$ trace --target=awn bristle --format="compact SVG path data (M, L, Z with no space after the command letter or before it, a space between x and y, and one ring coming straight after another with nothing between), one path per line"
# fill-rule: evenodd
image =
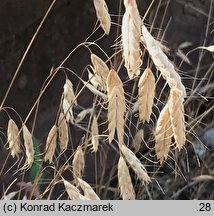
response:
M123 157L121 156L120 156L118 164L118 181L121 195L124 201L125 200L134 200L135 198L135 193L131 179L129 171L126 163Z
M135 172L138 177L142 183L147 183L151 182L151 180L147 173L146 169L144 167L140 161L131 150L124 145L120 145L120 149L126 161L128 162L131 167Z
M26 157L26 161L24 167L26 168L30 168L32 165L34 161L34 153L33 142L32 135L26 126L27 125L23 125L23 132L24 144L26 152L25 151Z
M125 99L123 86L122 82L119 77L115 70L110 70L107 80L107 84L108 102L108 128L109 134L108 139L109 137L109 143L111 143L114 138L115 132L116 131L117 131L118 141L121 146L123 143L124 129L125 121L124 117L126 110Z
M108 35L110 31L111 25L111 18L108 12L108 8L106 4L105 0L94 0L94 5L96 10L96 14L98 19L100 22L101 26L103 29L105 33L106 34Z
M159 44L152 36L144 25L142 27L143 40L150 55L156 67L161 73L164 79L166 79L167 82L171 89L172 88L174 87L177 88L182 92L184 98L185 96L186 98L186 91L181 79L180 75L176 72L175 68L168 58L164 53L161 48Z
M94 115L91 128L92 140L92 148L94 152L97 152L99 145L99 132L98 128L97 117Z
M45 163L47 161L49 161L49 163L52 163L53 157L55 152L57 141L57 131L58 129L56 125L54 125L51 129L48 135L46 143L46 150L44 159Z
M72 111L73 104L77 105L77 101L76 103L75 98L73 87L73 85L70 80L66 78L66 83L65 81L64 88L63 97L62 106L63 112L66 117L66 121L68 122L70 122L68 121L73 122L73 109Z
M169 107L168 102L162 110L158 119L155 131L155 150L157 157L158 160L160 160L160 164L162 164L167 158L170 151L171 141L173 134L172 128L170 115L169 111Z
M139 81L138 86L139 87L138 94L139 112L139 119L144 123L145 121L149 122L151 114L152 114L152 109L155 93L155 78L152 72L149 68L147 68L142 75Z
M11 151L11 155L14 159L15 156L19 157L19 153L21 153L21 149L20 147L21 143L19 134L19 130L15 122L11 119L10 119L8 123L7 134L9 146L9 148Z
M71 200L88 200L87 198L82 195L77 187L76 187L72 184L65 180L63 180L64 186L68 195Z
M184 107L183 102L183 96L181 91L175 88L174 88L170 90L169 105L169 111L171 119L172 129L176 144L176 147L180 150L182 149L184 145L186 140L185 129Z
M78 147L74 155L74 157L72 163L73 171L73 175L76 182L77 178L82 178L83 170L84 172L85 164L84 153L81 147L82 146L78 146Z
M133 149L134 153L140 152L139 151L141 147L141 143L144 139L144 130L142 129L140 129L135 135L133 140L132 147L134 150Z
M79 185L83 192L85 197L91 200L100 200L100 199L96 193L93 189L88 183L83 180L79 178L77 178Z
M68 145L69 140L68 127L65 117L63 113L60 113L60 115L58 121L58 127L59 141L60 147L62 151L66 150Z
M140 33L141 24L141 20L137 5L135 0L129 1L125 0L127 1L124 1L125 8L126 10L122 20L122 41L123 53L125 61L125 67L127 68L128 74L130 79L140 74L140 68L142 63L141 58L140 41L141 31Z

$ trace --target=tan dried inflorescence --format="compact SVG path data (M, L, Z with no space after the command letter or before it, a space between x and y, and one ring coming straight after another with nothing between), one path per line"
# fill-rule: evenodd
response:
M60 147L62 151L66 150L68 145L69 140L68 127L65 117L63 113L60 113L60 115L58 121L58 127L59 141Z
M32 165L34 161L34 151L33 142L32 135L26 126L27 125L23 125L23 132L24 144L25 148L26 160L24 167L26 168L30 168Z
M50 163L52 162L56 147L57 141L57 133L58 129L56 125L54 125L51 129L48 135L46 142L46 150L44 159L45 161L49 161Z
M105 0L94 0L94 4L96 11L97 17L100 22L101 26L106 34L108 35L110 31L111 23L111 18L108 12L108 8L106 4Z
M173 135L172 127L171 122L168 103L167 103L161 112L157 122L155 133L155 150L157 158L160 161L161 165L166 158L167 158L170 151L171 140Z
M152 107L154 102L155 90L155 78L152 72L149 68L147 68L142 75L139 81L138 86L139 87L138 94L139 113L139 119L144 123L145 121L149 122L151 114L152 114Z
M180 150L183 148L186 140L185 130L185 126L184 109L182 92L179 90L175 88L172 88L170 92L169 103L169 110L171 121L173 134L175 139L176 147L177 148Z
M96 115L94 115L91 128L91 132L92 138L91 136L92 142L92 148L94 152L97 152L98 151L99 143L99 135L98 126L97 119Z
M140 42L141 30L140 32L141 26L141 20L137 5L135 0L129 1L131 0L124 0L125 9L125 14L123 15L122 26L122 42L123 54L125 62L125 67L127 68L128 74L130 79L140 74L140 68L142 63L141 58Z
M63 112L66 117L66 121L72 123L73 121L73 112L72 108L74 104L77 105L77 101L76 103L73 87L73 84L71 82L67 77L64 86L63 99L62 104L62 108Z
M134 200L135 198L135 193L131 179L127 165L123 157L121 156L120 156L118 164L118 181L121 195L124 201L125 200Z
M11 156L13 157L17 156L18 157L21 152L21 148L20 147L21 143L19 134L19 130L15 122L11 119L10 119L8 123L7 134L8 141L9 145L9 149L11 150Z
M85 164L84 153L81 146L78 146L78 147L74 155L74 157L72 163L73 170L73 174L75 181L78 178L82 178L83 170L84 172Z
M85 181L79 178L77 178L78 184L82 190L84 194L85 197L91 200L100 200L100 199L91 186Z
M125 121L124 117L126 110L125 99L123 86L122 82L119 77L115 70L110 70L107 80L107 84L108 102L108 128L109 134L108 138L110 144L114 138L115 132L116 130L117 132L118 140L119 144L123 144L124 129Z
M147 172L143 165L135 155L129 148L124 145L122 145L121 144L120 149L125 159L133 170L134 170L137 176L142 183L147 183L151 182L151 180L147 173Z
M183 97L182 93L179 89L175 88L171 88L170 95L167 103L161 112L157 122L155 133L155 139L156 143L155 145L155 149L157 156L157 157L160 161L161 165L163 162L167 157L170 151L171 142L171 138L174 137L176 146L180 151L184 146L186 140L185 129L184 107L183 102Z
M170 61L166 55L165 55L160 46L160 43L155 40L144 25L142 27L143 42L144 42L149 53L154 63L157 68L161 73L164 78L167 82L170 87L170 88L174 87L178 89L182 92L183 97L186 97L186 91L184 86L182 82L181 83L181 78L179 74L176 71L174 66Z
M68 195L71 200L88 200L87 198L82 195L77 187L76 187L72 184L65 180L63 180L64 186Z
M106 82L109 71L109 69L105 62L100 58L94 54L91 54L91 61L93 66L94 74L91 74L89 71L89 77L90 81L93 85L95 87L102 90L106 91Z

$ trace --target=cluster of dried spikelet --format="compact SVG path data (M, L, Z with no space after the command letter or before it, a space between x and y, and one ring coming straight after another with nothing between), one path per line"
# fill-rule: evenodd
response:
M20 134L21 132L15 122L11 119L10 119L8 123L7 135L8 139L9 148L11 151L12 158L16 156L19 157L19 155L21 152L21 141ZM27 125L23 125L22 129L24 144L26 157L26 161L24 166L23 169L29 168L32 166L34 159L34 152L32 136L27 127L25 126Z
M135 0L124 0L125 10L122 22L122 46L124 59L129 78L133 78L140 75L140 68L142 64L140 43L142 42L144 46L147 50L156 68L160 71L162 76L166 81L170 88L170 94L167 102L158 119L155 131L155 149L158 161L159 159L161 164L168 156L172 142L172 138L174 137L175 143L175 147L181 150L185 143L185 130L184 107L183 103L186 92L185 88L181 81L181 78L172 64L162 50L159 42L154 39L145 26L142 21L138 11L137 5ZM121 156L118 164L118 173L119 185L122 197L125 199L134 199L134 192L126 163L124 157L142 181L147 183L151 180L141 167L142 165L135 156L131 150L126 147L123 142L124 131L126 110L124 91L122 83L116 71L112 69L108 72L107 83L108 109L109 137L110 143L114 137L115 131L117 131L118 142L119 144ZM138 101L139 119L142 123L150 121L155 94L155 78L150 68L146 68L139 79L138 86ZM140 130L137 134L142 134ZM95 75L99 75L98 71Z
M167 101L158 118L154 134L155 138L155 149L158 160L162 163L168 156L172 145L181 150L185 143L185 129L184 108L183 104L186 92L179 75L172 64L162 50L159 42L154 39L145 26L142 21L135 0L124 0L125 10L122 21L122 48L125 65L130 79L139 77L138 86L138 103L139 119L141 123L149 122L150 120L154 103L156 81L152 71L148 66L141 75L142 58L141 57L141 42L147 50L155 66L167 83L170 88L170 94ZM144 184L152 181L143 165L133 152L124 144L124 130L126 123L127 107L123 85L117 71L113 68L109 68L105 61L94 54L91 54L91 59L92 65L88 71L88 81L82 83L94 94L102 98L107 107L108 113L107 117L108 123L108 135L109 145L113 140L117 140L120 155L118 165L118 180L121 195L123 199L135 199L135 192L129 171L129 166L135 172L137 177ZM61 111L57 122L51 129L47 138L44 160L52 163L57 143L59 143L62 151L66 150L69 142L69 123L80 123L88 113L92 115L91 134L91 142L93 151L97 152L99 148L99 138L100 136L97 123L99 116L94 115L94 109L82 110L74 120L73 111L73 106L77 104L76 97L73 90L73 85L67 77L62 96ZM85 165L85 161L84 157L85 149L79 145L74 155L72 164L73 170L73 174L76 186L63 179L64 185L67 192L71 199L100 199L89 184L82 179ZM94 4L98 20L105 33L109 34L111 26L111 20L105 0L94 0ZM12 157L20 153L20 145L19 130L14 122L10 120L8 126L8 141ZM32 137L26 126L23 126L23 134L26 151L26 167L32 166L34 153L32 142ZM136 134L133 144L136 152L140 149L139 143L143 140L144 135L143 130L139 130ZM82 195L78 187L83 191Z

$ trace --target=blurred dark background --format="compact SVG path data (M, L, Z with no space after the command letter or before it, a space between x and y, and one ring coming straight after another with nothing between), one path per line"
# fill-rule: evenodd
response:
M88 36L92 33L97 20L92 0L57 0L53 8L44 23L31 48L21 68L14 84L4 105L13 108L20 114L22 118L26 117L39 94L42 84L49 74L52 67L57 67L66 56L72 50L80 43L85 41ZM209 32L205 35L209 11L213 11L213 4L211 8L211 0L164 0L155 2L145 22L149 24L153 23L154 17L156 17L154 24L156 36L160 25L164 36L164 45L170 48L170 58L175 62L180 63L181 59L176 55L179 45L185 42L190 42L190 45L184 51L185 53L194 48L203 44L206 38L206 45L213 44L213 35L210 29L214 29L213 18L213 13L210 19ZM20 60L33 35L51 3L51 0L0 0L0 7L0 102L1 102L9 85ZM41 104L35 130L35 134L41 143L45 139L50 128L53 124L55 120L63 88L65 78L64 73L60 73L54 79L42 98ZM80 48L64 65L72 70L80 77L87 64L90 64L90 54L86 48ZM117 34L117 26L113 24L111 30L110 35L102 38L98 43L108 55L114 54L114 49L110 47L114 45ZM119 14L120 7L122 14L124 9L120 0L106 0L113 22L121 21L121 17L115 16ZM191 71L193 75L198 62L198 52L191 54L190 58L192 65L184 64L181 70ZM82 107L89 107L92 100L85 91L83 93L78 102ZM152 0L139 0L137 1L142 17ZM206 53L206 57L201 66L201 74L205 73L209 66L212 56ZM5 132L7 124L8 118L3 111L0 115L0 129ZM103 34L102 29L100 29L91 37L90 41L94 41ZM69 77L72 81L76 90L79 80L74 76L69 73ZM191 79L184 79L185 86L190 87ZM73 140L78 144L80 136L76 135ZM0 181L4 182L6 177L1 177ZM28 123L30 128L32 119ZM13 112L9 111L12 117ZM3 155L2 160L7 156ZM95 53L98 52L95 48Z
M92 32L96 22L96 16L92 0L88 1L80 0L57 0L34 42L21 68L18 76L6 101L5 106L12 106L23 118L28 113L39 93L42 84L49 73L51 68L58 65L72 49L85 40ZM4 0L0 2L0 100L1 102L9 85L19 62L26 48L44 15L52 1L50 0L24 0L20 1L12 0ZM172 55L180 44L186 41L191 43L191 47L195 47L203 43L207 19L210 7L210 0L197 0L193 1L185 0L175 0L167 1L163 0L158 6L157 2L152 8L146 22L151 24L155 15L157 7L159 7L155 23L155 27L160 27L166 6L169 1L169 5L163 23L162 30L169 24L166 30L165 37L166 44L171 50ZM55 115L56 107L59 102L62 86L64 79L64 75L59 75L52 83L43 97L40 112L38 130L42 127L43 123L48 118ZM80 49L65 65L80 75L85 66L90 63L89 54L86 49ZM104 37L99 43L107 54L112 54L114 50L110 46L114 44L117 27L113 24L110 36ZM112 15L118 15L120 5L120 0L113 1L107 0L107 4ZM137 0L141 15L143 15L151 2L151 0ZM90 39L92 40L102 35L102 29ZM78 80L73 76L74 87L76 87ZM116 22L118 17L112 16L112 20ZM85 104L83 100L79 102ZM45 132L43 127L41 132ZM210 39L208 38L208 44Z

